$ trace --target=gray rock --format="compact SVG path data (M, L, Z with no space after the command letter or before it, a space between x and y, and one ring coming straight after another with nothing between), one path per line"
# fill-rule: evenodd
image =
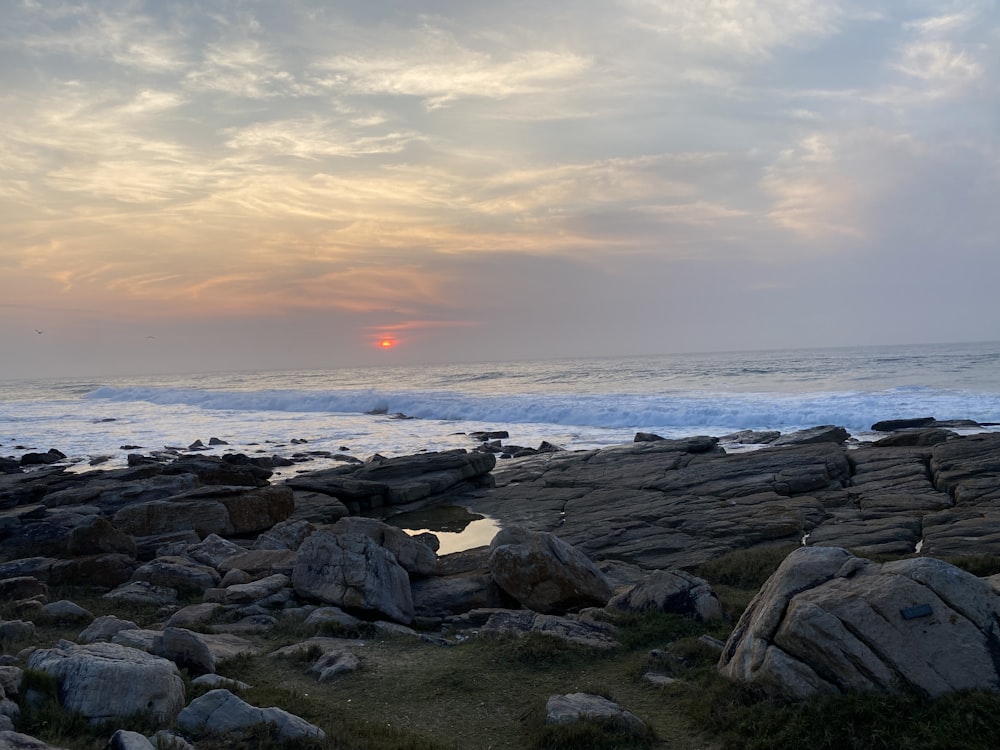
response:
M335 649L324 653L311 664L309 671L318 675L318 682L323 683L331 681L341 674L357 670L360 666L360 661L354 653L346 649Z
M820 443L834 443L839 444L844 442L850 437L850 433L842 427L830 425L824 425L806 429L783 435L775 440L772 445L776 446L813 444Z
M67 550L70 555L91 555L99 553L120 553L135 558L137 550L135 540L130 536L116 528L103 516L92 516L82 523L74 527L70 532L67 544Z
M65 600L60 600L42 606L41 615L45 618L51 620L65 622L90 622L94 619L94 615L84 608L71 601Z
M120 619L112 615L105 615L95 619L77 636L77 640L82 643L91 643L99 641L111 641L120 632L124 630L136 630L140 628L133 622Z
M1000 643L1000 600L988 583L942 561L930 558L914 558L881 565L857 558L841 548L802 547L787 558L747 608L728 641L719 664L720 671L732 679L753 684L769 695L803 699L817 694L867 690L890 691L910 689L933 696L957 690L1000 690L1000 675L994 656Z
M630 730L637 732L645 731L645 724L637 717L609 699L597 695L581 693L574 693L563 695L553 695L546 701L546 724L564 724L575 723L585 720L609 720L620 724Z
M108 743L108 750L159 750L149 739L137 732L120 729L113 734Z
M400 566L412 576L426 576L435 572L437 557L433 550L401 529L371 518L355 517L348 517L340 520L330 529L334 534L363 534L369 537L376 543L392 552Z
M291 581L298 595L346 608L382 614L390 619L406 624L412 621L414 612L408 575L389 551L377 544L369 536L357 534L333 534L326 531L317 531L306 540L300 548Z
M18 620L0 621L0 643L6 643L24 641L34 638L35 632L35 627L34 622Z
M326 736L322 730L300 718L278 708L263 709L252 706L225 689L220 688L208 692L192 701L177 717L177 726L184 731L197 736L211 735L242 734L260 724L271 725L278 737L285 740L322 739Z
M265 578L243 584L236 584L226 588L226 602L230 604L244 604L257 602L273 595L286 588L290 582L289 577L283 574L275 574Z
M542 532L531 532L519 527L512 527L498 532L490 546L489 570L497 585L523 605L538 612L551 614L564 612L587 606L604 606L612 596L611 587L601 571L583 554L553 534Z
M724 619L724 614L720 600L707 582L702 579L683 571L663 571L652 572L644 581L613 597L608 603L608 608L624 612L640 612L653 611L691 616L700 621L704 622Z
M162 606L176 603L179 593L173 589L161 586L157 586L144 581L135 581L118 587L104 595L102 598L121 603Z
M47 672L58 680L61 704L68 710L77 711L87 718L95 721L119 719L142 713L158 723L166 724L173 720L184 704L184 687L177 668L172 662L135 649L111 643L94 643L82 645L61 641L56 648L35 650L29 657L28 668Z
M576 645L599 649L612 649L618 646L615 636L618 631L612 625L588 620L579 620L521 610L497 610L489 612L487 621L478 629L481 635L510 634L522 636L532 633L539 633L557 638Z
M55 747L33 737L11 730L0 730L0 750L63 750L65 749Z
M219 570L226 560L244 553L245 548L216 534L210 534L196 544L186 546L185 555L198 562Z
M316 530L313 524L304 520L285 520L259 535L252 545L252 549L291 550L297 550L303 541Z
M205 602L184 607L171 615L166 623L166 627L173 627L188 628L208 622L218 615L224 608L220 603Z
M176 663L178 667L187 669L197 675L215 672L216 661L205 639L200 635L189 630L176 627L165 627L155 647L155 654Z

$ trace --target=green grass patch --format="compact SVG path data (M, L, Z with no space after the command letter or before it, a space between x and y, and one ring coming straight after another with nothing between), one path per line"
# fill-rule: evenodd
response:
M749 549L732 551L702 564L695 569L695 574L705 579L714 586L721 585L737 589L757 591L776 570L781 563L799 545L782 545L778 546L755 547Z

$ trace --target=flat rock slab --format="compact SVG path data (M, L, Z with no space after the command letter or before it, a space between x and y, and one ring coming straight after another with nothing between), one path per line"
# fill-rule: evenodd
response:
M644 442L591 451L556 453L503 464L495 471L496 487L479 491L461 500L470 511L494 517L503 525L553 532L595 561L620 560L646 569L691 568L731 551L765 545L806 543L842 546L871 553L907 554L921 546L925 554L1000 554L999 519L988 503L1000 494L1000 433L952 437L935 445L844 445L834 442L770 446L746 453L725 454L702 439ZM952 523L961 523L961 530L951 534Z

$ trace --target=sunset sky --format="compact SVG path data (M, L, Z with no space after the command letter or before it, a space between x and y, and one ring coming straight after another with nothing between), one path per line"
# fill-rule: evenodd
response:
M315 367L794 347L991 340L1000 338L1000 7L994 0L476 0L100 1L1 0L0 16L0 378Z

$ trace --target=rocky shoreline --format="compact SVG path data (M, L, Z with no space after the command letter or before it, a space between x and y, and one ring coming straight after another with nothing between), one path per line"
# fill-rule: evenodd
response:
M765 628L738 622L719 659L722 673L782 696L805 697L819 692L890 688L901 681L933 695L966 686L928 656L902 663L863 623L872 612L924 612L904 621L891 616L893 639L933 622L941 632L924 638L928 654L947 636L970 645L962 665L995 652L1000 609L990 585L939 560L1000 553L1000 433L956 434L975 423L939 423L929 419L879 423L884 439L858 444L836 425L785 435L750 433L726 437L729 443L753 444L758 450L728 454L712 436L670 441L639 433L634 443L597 450L511 449L500 432L477 435L478 449L357 461L274 480L281 457L211 456L192 450L129 457L128 469L68 471L56 451L0 460L0 589L8 617L0 622L0 747L46 747L14 744L25 668L54 676L63 705L96 721L150 715L163 733L148 747L187 747L205 733L236 732L264 723L283 738L319 739L323 732L286 709L250 707L216 672L217 662L254 649L250 634L274 628L285 617L298 617L318 629L366 624L444 645L475 635L540 632L594 648L615 648L615 613L657 610L713 621L724 617L717 595L692 570L727 553L761 548L800 547L783 568L793 585L776 576L748 609ZM433 534L411 536L383 520L392 514L447 503L495 519L502 529L489 546L440 556ZM94 615L49 593L63 587L98 590L106 601L154 608L163 616L153 627ZM320 652L310 667L322 682L357 667L356 644L326 640L303 646ZM818 622L852 620L836 602L868 601L862 619L836 632L843 651L813 663ZM57 643L34 642L34 624L55 618L80 622L79 636ZM832 585L839 593L810 600L812 616L795 620L790 601ZM1000 689L995 660L986 657L972 684ZM187 701L179 668L212 685L208 692ZM898 563L862 563L856 555L911 558ZM874 596L905 579L905 596ZM143 748L140 738L130 736L112 747ZM559 716L567 715L567 696L555 696ZM946 612L962 620L957 636ZM499 455L520 456L497 465ZM94 696L95 680L107 688Z

